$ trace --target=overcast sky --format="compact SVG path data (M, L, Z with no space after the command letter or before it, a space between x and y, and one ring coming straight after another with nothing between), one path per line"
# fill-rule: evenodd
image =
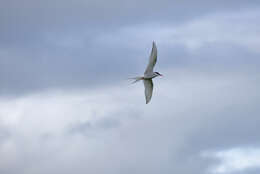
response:
M192 173L211 174L258 174L260 170L260 142L259 138L260 126L260 95L258 91L260 87L260 2L256 0L203 1L171 0L154 1L84 0L69 1L65 0L1 0L0 17L0 173L17 174L74 173L83 174L87 173L96 174L159 174L188 174ZM141 75L144 71L152 46L152 41L157 42L158 60L155 69L165 77L154 79L154 93L151 102L146 106L142 82L131 85L127 78Z

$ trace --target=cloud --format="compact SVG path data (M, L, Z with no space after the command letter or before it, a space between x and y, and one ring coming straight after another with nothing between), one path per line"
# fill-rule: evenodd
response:
M259 160L260 150L257 148L247 148L244 147L240 148L235 148L221 151L213 152L207 152L203 154L204 157L213 158L220 160L219 164L211 168L210 171L213 173L231 173L243 171L254 168L260 168L260 158Z
M152 39L156 41L158 46L159 61L157 66L162 72L170 68L194 68L209 67L217 69L222 68L222 71L229 71L229 68L241 68L237 66L246 66L250 69L259 64L258 58L259 52L259 43L257 25L257 21L259 14L257 6L249 9L242 9L239 11L218 11L193 16L179 23L171 22L162 22L156 18L142 22L133 22L121 24L110 24L115 27L110 28L105 23L99 22L98 25L89 24L87 19L86 24L74 25L71 22L71 27L57 26L53 28L46 29L45 24L41 22L40 18L36 20L29 20L33 24L21 23L16 23L27 28L17 27L7 24L5 25L8 30L0 32L4 38L0 44L0 79L2 82L0 89L0 95L19 95L37 91L37 90L50 89L92 88L101 85L112 85L116 81L143 73L143 70L150 52ZM29 16L33 18L41 14L41 10L45 11L49 9L50 4L47 3L42 6L37 3L32 2L31 6L41 7L39 14L29 15L35 11L35 8L23 7L16 13L30 13L27 15L21 15L17 18L30 15ZM44 15L49 20L52 10ZM8 23L10 15L2 15ZM57 11L63 14L63 7ZM8 4L9 9L16 6ZM39 25L39 30L33 27ZM12 31L14 28L22 28L17 30ZM90 13L95 13L91 9ZM75 3L76 7L80 4ZM70 5L65 3L66 7ZM91 8L91 5L86 7Z
M9 133L9 138L3 139L0 146L1 166L1 172L18 173L69 173L73 171L79 173L156 173L160 172L169 173L177 172L183 174L193 172L206 172L209 166L215 163L201 156L201 152L220 147L226 148L243 145L257 144L256 139L248 138L248 134L257 134L258 128L253 125L258 123L256 118L259 112L257 104L260 97L255 93L259 87L259 82L254 80L256 76L249 73L242 76L238 73L232 74L204 73L193 71L169 71L167 79L155 79L155 88L153 98L149 105L145 105L142 83L131 85L122 84L105 88L78 90L47 91L23 96L16 98L1 98L0 105L0 118L4 130ZM242 123L246 134L240 134ZM234 136L239 133L239 141ZM242 113L237 119L236 113ZM222 131L226 132L224 137Z
M232 171L240 173L247 172L260 173L257 165L251 166L243 159L250 159L254 157L252 153L260 148L259 133L259 104L260 100L259 89L259 21L259 1L220 1L216 2L194 1L145 1L132 2L106 1L88 1L78 0L74 2L54 0L50 1L15 0L1 2L0 21L0 82L0 173L20 174L49 173L111 173L115 174L120 173L177 173L181 174L196 173L209 173L209 169L220 169L224 172ZM155 69L164 74L164 78L154 80L154 93L151 103L145 105L143 83L131 85L124 79L142 74L150 52L152 39L156 41L158 48L158 62ZM203 152L210 152L210 156L202 156ZM236 161L243 161L241 165L236 165ZM252 152L244 147L253 147ZM245 169L234 171L239 167Z
M122 2L118 0L112 0L108 3L104 0L96 0L98 1L91 0L85 1L81 0L77 0L73 2L67 0L63 1L57 0L50 1L50 0L36 2L32 0L27 0L19 1L16 0L12 1L3 1L3 9L0 14L3 23L6 24L10 23L14 25L16 19L19 25L21 23L27 24L25 26L34 26L33 29L49 24L50 28L56 25L79 28L75 25L89 24L92 23L98 25L105 24L109 27L118 26L118 24L140 23L143 21L151 21L155 20L181 22L188 19L217 11L229 11L259 6L259 2L255 1L246 2L242 0L236 1L232 0L228 2L222 0L216 3L212 2L206 2L202 0L191 2L186 0L182 1L175 0L175 1L164 0L160 2L144 0L142 1ZM75 24L71 25L68 24Z
M215 13L204 16L190 20L184 23L178 25L171 23L164 25L159 25L155 23L147 24L125 27L115 31L112 33L104 33L104 35L100 35L97 40L100 44L108 42L108 43L117 44L124 42L130 46L135 47L136 41L141 38L142 44L150 44L151 39L156 40L160 44L164 46L167 45L183 45L191 51L195 51L210 44L217 44L215 43L238 45L249 49L252 51L259 52L259 44L260 40L256 37L260 34L259 33L257 26L255 22L260 14L258 9L253 9L237 12L227 12Z

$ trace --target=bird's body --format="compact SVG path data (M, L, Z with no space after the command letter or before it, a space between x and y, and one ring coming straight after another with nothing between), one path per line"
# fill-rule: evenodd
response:
M144 74L143 78L146 79L152 79L158 76L161 76L161 74L157 74L157 72L154 72L150 74Z
M132 78L135 80L133 83L137 82L141 80L143 80L144 85L145 89L146 105L151 100L153 89L153 83L152 79L158 76L162 76L161 74L157 72L153 72L153 69L157 61L157 48L155 42L153 42L153 45L149 60L149 62L144 73L144 76Z

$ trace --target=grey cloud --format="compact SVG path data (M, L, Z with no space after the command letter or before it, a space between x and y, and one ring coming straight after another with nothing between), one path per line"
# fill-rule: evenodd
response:
M69 130L68 132L72 134L72 135L76 133L82 134L88 136L93 136L90 134L95 133L101 131L109 131L109 129L111 129L116 128L120 126L120 121L118 119L112 118L104 118L94 123L92 122L81 122L70 126Z
M26 0L22 1L4 1L2 6L1 17L4 19L8 18L12 20L1 20L5 22L18 22L42 24L52 22L53 24L58 23L64 23L69 22L73 24L78 23L83 24L90 21L94 23L99 23L110 24L107 26L112 26L118 23L129 23L129 21L133 23L145 21L162 20L170 20L179 21L185 19L185 15L189 18L199 15L216 11L235 10L247 7L254 7L259 5L258 1L254 1L246 2L241 0L237 1L209 1L206 2L201 0L199 1L172 1L166 0L158 2L156 1L138 1L124 2L117 0L113 0L109 2L103 0L93 1L91 0L87 1L79 0L71 2L72 1L62 1L58 0L50 1L40 1L36 2L31 0Z
M244 174L246 172L248 174L255 174L259 173L259 169L250 169L240 172L236 172L236 174Z
M82 135L87 137L86 138L92 137L90 138L92 138L105 131L112 131L121 127L125 124L126 120L131 121L137 121L142 119L142 113L138 110L131 110L131 112L128 108L127 110L119 110L110 114L110 115L104 118L98 119L94 121L83 121L74 123L70 125L66 128L65 134L68 134L73 136L76 134ZM97 115L94 112L93 115Z
M0 35L1 39L0 44L0 80L2 84L0 88L0 96L24 94L51 88L62 89L94 87L104 85L113 85L115 81L120 81L143 72L150 50L152 40L166 40L165 43L158 41L160 60L157 67L163 71L164 69L184 67L195 68L193 63L203 64L218 68L215 64L227 64L227 70L229 66L235 66L240 62L252 65L258 64L257 54L233 43L210 43L198 50L196 54L190 53L186 46L180 43L176 44L166 43L171 39L171 35L162 38L164 31L158 31L158 37L152 35L165 26L171 26L171 30L206 15L219 14L223 11L227 14L240 15L239 9L244 10L248 8L257 9L258 5L257 1L244 2L246 1L212 2L198 1L194 2L186 1L164 1L159 3L154 1L129 2L113 1L106 3L102 1L76 1L72 3L68 1L37 1L26 0L28 1L4 1L1 6L0 18L1 24ZM242 26L249 21L242 18L242 22L236 25ZM244 35L252 31L243 31ZM184 32L181 36L187 37Z
M256 92L259 87L259 74L237 72L233 74L228 73L183 71L168 73L175 76L174 80L170 78L166 80L160 79L160 85L157 85L151 104L143 108L143 91L138 88L143 85L118 87L114 86L112 90L100 89L96 91L78 91L76 95L64 90L62 94L48 94L30 97L19 102L14 99L14 103L25 103L18 115L20 119L10 139L14 144L14 148L19 147L19 154L13 154L14 161L3 167L6 172L8 168L11 173L49 173L55 171L55 173L69 173L73 171L79 173L158 173L158 172L187 174L192 172L199 173L207 172L208 167L217 162L201 157L201 152L216 149L227 149L233 147L248 145L260 146L257 140L259 108L258 110L259 96ZM48 138L42 138L42 132L49 132ZM29 162L20 164L20 160L24 160L24 156ZM73 128L71 132L67 132L69 128ZM136 114L140 117L131 117ZM11 169L7 166L16 166ZM2 108L7 110L8 106ZM38 110L43 111L38 114ZM39 128L34 131L34 127ZM168 93L171 90L175 92Z
M49 88L78 88L91 87L102 84L112 85L129 77L143 73L143 69L148 60L144 57L148 57L150 50L148 46L144 51L140 51L133 48L125 48L117 45L111 46L103 46L102 50L98 50L98 45L92 44L93 48L88 44L85 48L70 50L67 49L57 52L52 49L51 53L45 53L48 51L33 52L29 52L29 50L25 53L21 52L11 53L12 52L5 53L1 59L1 63L2 67L0 71L0 77L2 82L1 89L1 94L16 94ZM166 46L158 44L160 60L157 65L156 69L162 72L166 69L173 69L182 67L202 70L209 67L213 70L230 71L234 71L231 69L243 69L243 67L249 69L256 69L259 63L258 58L258 54L252 53L240 46L235 46L231 44L210 44L200 49L197 54L192 54L184 47L180 45L174 46Z
M1 1L0 20L0 146L0 173L21 174L48 173L92 173L96 174L139 173L177 173L181 174L198 173L208 173L207 168L218 163L215 159L202 158L201 153L208 150L223 150L235 147L260 146L258 135L259 129L259 68L259 1L201 1L128 1L85 1L81 0L71 1L50 0L44 1L25 0L21 1ZM155 80L155 89L152 101L148 106L144 104L143 84L128 85L125 78L142 74L150 52L152 39L157 42L159 59L155 69L165 74L165 78ZM258 168L246 172L259 173Z
M8 129L4 126L1 126L0 124L0 148L1 146L11 135Z

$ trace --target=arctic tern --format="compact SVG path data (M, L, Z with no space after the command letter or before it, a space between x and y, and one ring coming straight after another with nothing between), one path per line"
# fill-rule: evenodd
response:
M143 81L145 90L145 95L146 103L147 105L150 101L152 97L153 89L153 83L152 79L158 76L162 76L163 75L158 72L153 72L153 69L157 61L157 48L155 42L153 42L152 49L149 60L149 62L144 73L144 76L137 77L131 78L135 80L133 83L135 83L141 80Z

